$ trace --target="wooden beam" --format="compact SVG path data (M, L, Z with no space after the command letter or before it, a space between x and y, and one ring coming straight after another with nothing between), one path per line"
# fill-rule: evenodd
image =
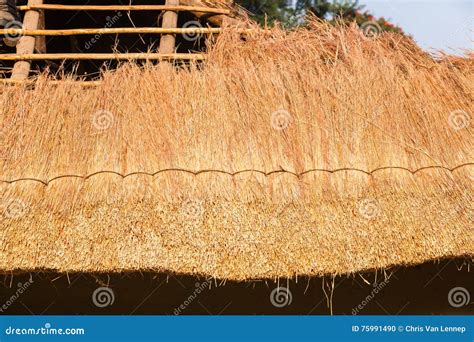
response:
M176 38L175 34L166 34L161 37L160 41L159 52L168 54L175 52ZM176 11L165 11L163 15L162 24L162 29L176 29L178 22L178 15ZM180 1L178 0L166 0L166 5L179 5Z
M31 60L18 60L18 62L14 65L11 78L14 79L26 79L29 74L31 66ZM27 54L32 54L35 48L36 38L33 36L22 36L19 41L16 50L18 55ZM40 13L36 10L30 10L25 13L23 24L23 29L28 30L33 30L38 29L39 22L40 18ZM39 5L43 4L43 0L28 0L28 5Z
M76 29L50 29L46 30L38 29L16 29L12 28L8 29L0 29L0 35L4 35L8 34L13 35L36 36L69 36L74 35L117 34L164 34L168 35L181 34L216 34L221 32L221 28L190 27L188 28L173 28L151 27L132 27L128 28L98 28Z
M199 61L205 59L205 55L197 53L172 53L168 54L156 53L121 53L117 54L111 53L58 53L56 54L0 54L0 61L26 61L49 60L126 60L186 60Z
M228 14L219 14L207 13L192 11L198 18L205 20L216 26L222 26L226 23L233 24L237 24L241 22L237 20L228 16ZM179 3L184 6L199 7L206 6L201 0L180 0Z
M85 88L94 87L101 85L102 81L88 81L76 80L78 81L73 80L69 81L70 80L52 80L48 79L44 81L49 85L57 86L66 85L78 85ZM38 81L37 79L15 80L17 79L0 79L0 84L7 85L28 85L35 86Z
M18 6L19 9L24 11L33 10L50 10L73 11L78 11L82 10L87 11L188 11L204 13L227 15L231 14L230 10L203 6L194 6L172 5L66 5L45 4L41 5L32 5Z

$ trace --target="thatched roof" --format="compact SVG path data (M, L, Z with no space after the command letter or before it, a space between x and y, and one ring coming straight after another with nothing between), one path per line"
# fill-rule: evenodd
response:
M456 256L474 256L473 211L474 165L472 125L474 74L468 62L459 66L433 60L410 42L395 36L384 36L376 40L367 38L354 29L342 30L315 23L313 29L287 33L275 29L270 37L251 37L244 42L230 31L223 34L211 52L205 68L176 71L168 66L141 68L129 65L114 73L107 73L101 87L83 90L79 85L54 86L41 79L34 90L23 87L3 87L0 100L3 113L0 119L0 268L2 272L52 269L60 271L101 272L136 270L155 270L240 279L349 273Z

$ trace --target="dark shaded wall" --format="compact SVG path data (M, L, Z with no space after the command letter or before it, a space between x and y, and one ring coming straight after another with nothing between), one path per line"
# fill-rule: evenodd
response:
M0 278L0 305L8 301L17 290L19 285L33 280L26 290L2 314L30 314L61 315L87 314L100 315L114 314L123 315L171 315L175 314L194 315L268 314L273 315L287 314L292 315L330 315L326 294L331 295L332 278L300 278L296 280L280 280L279 285L282 289L279 294L274 292L278 285L275 281L242 282L225 282L187 276L174 276L163 274L137 272L124 274L71 274L39 273L35 274L5 275ZM333 314L388 315L474 314L474 285L472 273L472 261L458 259L435 263L431 262L418 266L392 269L384 272L391 277L386 280L381 272L335 278L332 304ZM94 304L94 292L107 284L114 297L112 303L102 308ZM471 300L464 303L461 291L453 299L458 301L450 304L450 291L461 287L470 294ZM284 288L289 288L289 294L285 293ZM104 295L103 300L110 300Z

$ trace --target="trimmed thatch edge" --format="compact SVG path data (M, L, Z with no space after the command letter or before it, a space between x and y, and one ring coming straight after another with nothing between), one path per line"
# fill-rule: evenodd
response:
M389 272L395 268L411 268L421 266L427 264L439 264L445 262L451 262L455 260L462 260L463 264L474 265L474 252L473 254L455 255L429 259L421 262L415 263L395 264L379 268L369 268L356 271L341 273L330 274L330 273L315 275L308 275L302 274L289 277L284 277L235 279L221 278L199 273L193 274L182 272L178 272L160 269L126 270L117 270L105 272L101 271L97 272L88 272L73 270L39 269L20 269L8 271L0 270L0 276L11 276L27 274L46 274L51 273L63 275L78 274L94 276L127 274L134 273L145 273L162 274L168 276L182 276L193 277L197 279L210 279L214 281L222 282L224 285L228 282L243 283L260 282L260 281L277 283L281 280L297 281L300 279L313 279L343 277L350 278L358 275L362 275L381 272L379 273ZM462 268L458 268L458 272L462 272ZM468 272L470 272L468 267Z

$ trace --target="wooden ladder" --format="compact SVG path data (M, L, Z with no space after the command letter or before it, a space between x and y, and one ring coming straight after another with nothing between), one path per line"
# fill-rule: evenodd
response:
M0 35L21 35L15 53L9 54L0 54L0 61L15 61L10 80L14 82L27 80L30 73L31 61L66 60L156 60L163 61L184 60L195 61L205 59L204 53L176 53L176 34L186 35L215 34L222 30L218 27L200 27L178 28L178 13L184 11L193 12L197 17L206 16L211 16L211 22L215 24L222 23L225 17L230 14L230 9L214 8L203 5L200 0L166 0L165 5L74 5L44 4L43 0L28 0L27 5L17 7L25 13L22 28L9 28L0 30ZM162 35L158 52L154 53L58 53L54 54L46 53L45 36L64 36L104 34L141 34L143 33L158 34ZM45 29L44 22L44 11L55 11L53 10L72 11L84 10L89 11L159 11L164 13L161 27L101 28L78 29L67 29L57 30Z

